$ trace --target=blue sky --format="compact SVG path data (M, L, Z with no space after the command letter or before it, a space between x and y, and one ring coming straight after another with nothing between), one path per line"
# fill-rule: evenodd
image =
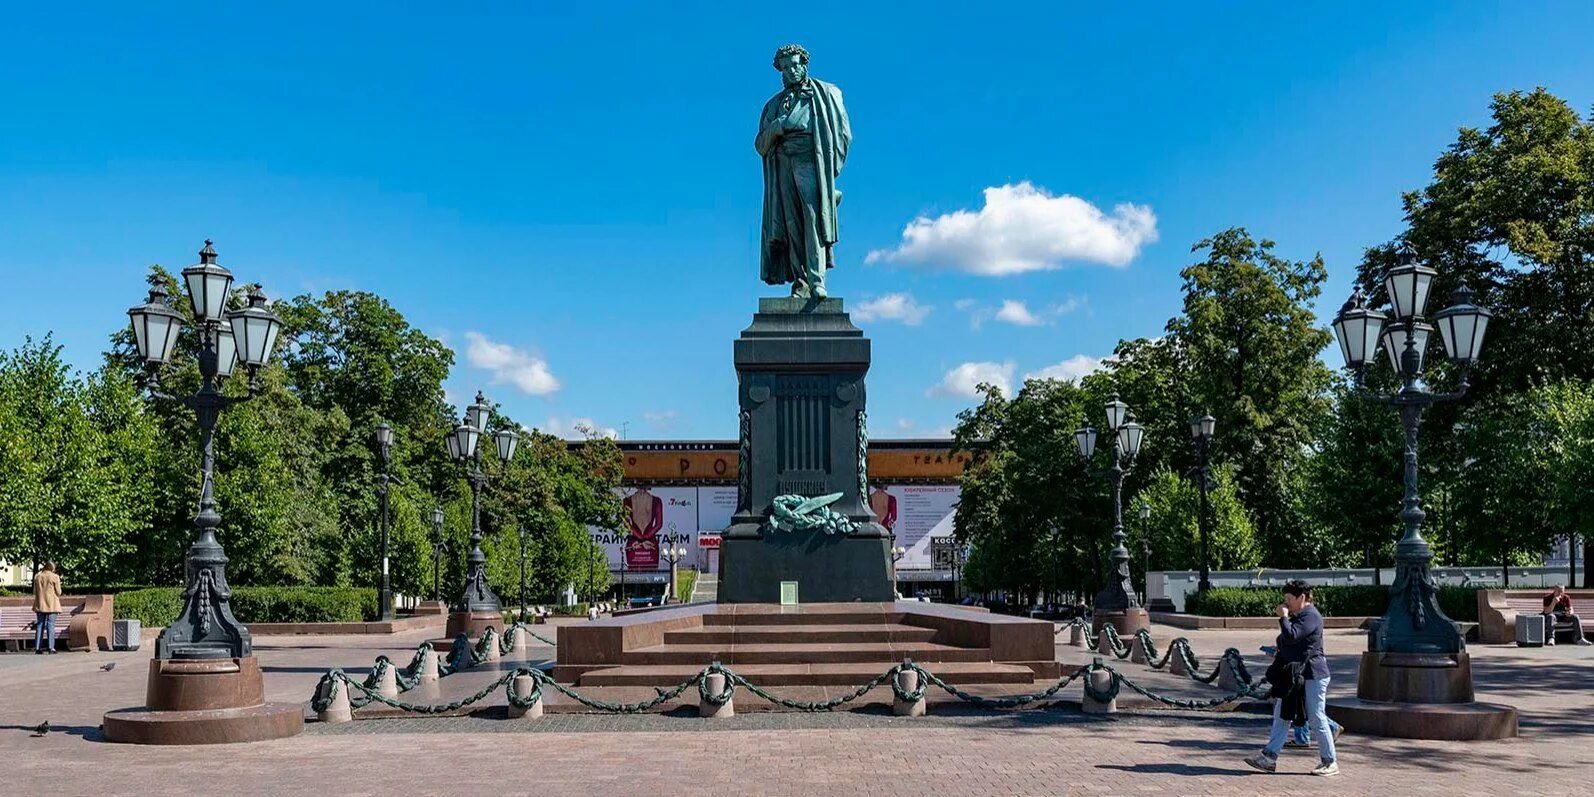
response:
M0 268L7 281L0 348L52 330L74 364L88 369L141 291L145 265L187 266L207 236L239 279L262 282L273 297L342 288L376 291L460 354L447 388L455 399L481 388L527 424L564 432L580 418L638 439L734 436L733 340L762 296L779 294L756 279L761 169L751 146L759 107L780 85L769 58L779 44L799 41L813 53L812 75L841 86L853 126L832 292L865 312L875 355L869 383L874 437L919 437L949 428L974 377L1076 372L1123 338L1157 334L1180 304L1178 273L1197 239L1242 224L1294 259L1323 253L1332 275L1319 312L1338 307L1360 251L1400 230L1399 192L1424 185L1433 159L1464 124L1485 124L1492 92L1545 86L1585 110L1594 104L1594 7L1587 3L1215 4L878 4L484 3L485 11L442 13L443 4L274 4L269 13L230 4L38 4L10 10L0 25ZM925 239L902 249L904 229L921 217Z

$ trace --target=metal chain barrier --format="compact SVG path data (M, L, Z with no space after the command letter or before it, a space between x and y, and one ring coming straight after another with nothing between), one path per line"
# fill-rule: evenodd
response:
M481 701L503 686L509 704L522 709L542 700L544 685L589 708L606 713L640 714L678 697L687 689L697 685L701 701L720 706L731 700L738 685L772 703L803 712L829 711L855 700L888 681L895 697L908 703L921 700L932 685L963 701L983 708L1009 709L1051 699L1076 680L1091 673L1105 671L1111 675L1106 689L1097 689L1088 677L1081 683L1086 696L1103 704L1116 699L1123 685L1152 701L1175 708L1193 710L1214 708L1240 699L1265 697L1247 680L1240 691L1210 699L1194 700L1167 697L1137 684L1098 658L1039 692L992 698L971 693L954 686L910 659L891 667L846 695L824 701L798 701L774 695L717 661L710 664L690 678L668 689L658 689L655 698L622 705L590 697L559 683L541 670L522 667L501 675L473 695L444 704L424 705L387 697L377 691L373 677L358 682L339 669L332 669L320 680L309 703L316 712L326 711L341 689L348 689L351 709L377 702L402 711L425 714L451 713ZM913 690L903 690L896 676L909 669L919 675L919 686ZM712 692L707 680L712 673L725 676L724 691ZM514 681L520 677L532 680L531 693L521 695Z

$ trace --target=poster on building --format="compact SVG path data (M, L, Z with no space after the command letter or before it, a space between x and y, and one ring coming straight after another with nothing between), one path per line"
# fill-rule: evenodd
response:
M610 568L616 570L656 570L668 568L668 562L659 555L663 546L679 546L691 550L696 544L698 499L697 488L638 487L622 489L623 526L616 530L588 528L594 540L605 552Z
M869 504L882 524L895 535L895 544L908 550L897 566L904 569L927 569L932 567L930 540L932 536L951 536L953 529L953 519L960 488L955 485L874 485L870 491Z

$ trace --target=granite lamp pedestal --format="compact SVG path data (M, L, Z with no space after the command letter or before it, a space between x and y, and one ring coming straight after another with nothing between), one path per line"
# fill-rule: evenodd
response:
M114 742L173 745L258 741L294 736L304 728L302 703L266 703L262 671L252 652L252 641L247 628L232 615L225 571L227 559L213 533L219 518L212 509L200 515L201 536L190 548L186 556L187 582L183 612L157 638L155 657L151 660L144 707L108 711L102 718L104 738Z
M867 502L867 428L865 378L870 362L870 342L843 312L841 299L761 298L753 322L734 344L734 358L739 384L739 469L738 506L729 529L722 535L719 603L780 603L783 582L796 582L800 602L884 602L894 600L889 532L879 524ZM827 508L849 520L850 529L781 530L770 523L772 505L778 496L818 497L840 494Z

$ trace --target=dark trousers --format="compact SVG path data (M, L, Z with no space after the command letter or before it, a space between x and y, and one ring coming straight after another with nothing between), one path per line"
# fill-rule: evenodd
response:
M1586 642L1580 616L1564 612L1557 612L1551 613L1547 612L1543 614L1545 622L1545 637L1547 642L1554 640L1555 627L1557 623L1570 623L1574 634L1574 644L1582 644Z

